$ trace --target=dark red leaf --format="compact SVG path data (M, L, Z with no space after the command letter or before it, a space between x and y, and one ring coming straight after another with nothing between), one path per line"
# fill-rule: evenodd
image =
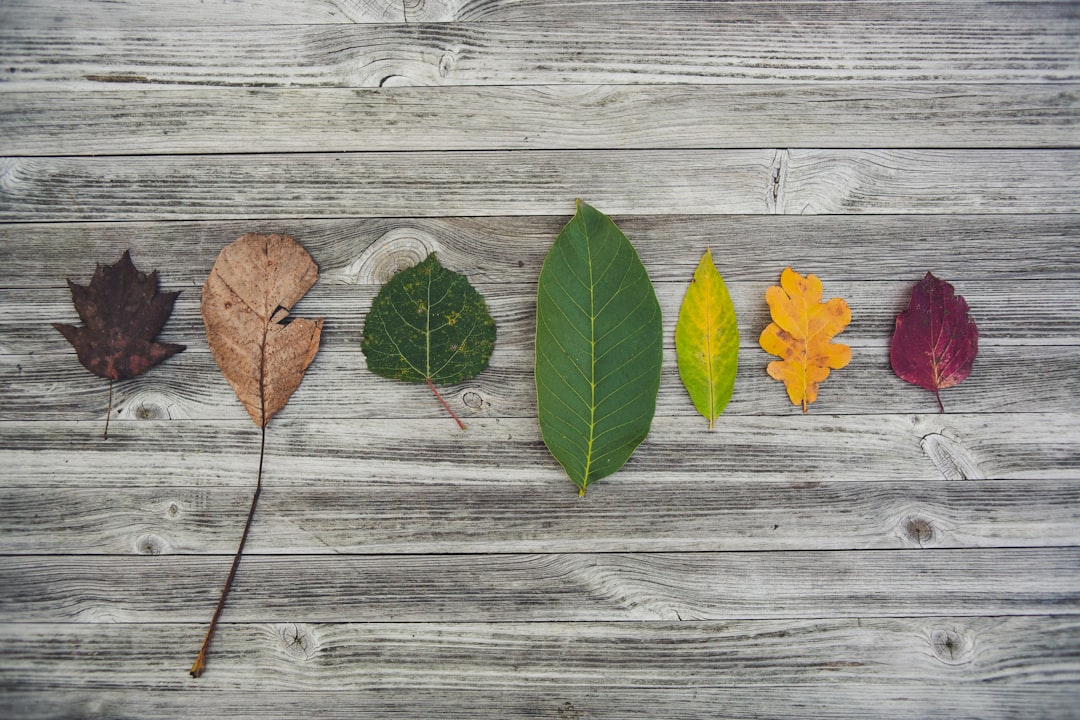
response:
M978 331L963 297L956 295L953 286L929 273L913 287L908 308L897 316L896 327L891 345L890 358L893 370L899 377L934 393L937 398L940 410L944 412L939 390L957 385L969 375L978 350Z
M183 345L155 342L154 338L170 316L178 292L157 293L157 271L143 275L132 264L128 251L115 265L98 265L88 286L84 287L67 280L75 307L85 326L81 327L56 323L52 324L75 347L80 362L92 373L111 380L125 379L139 375L171 356L185 349Z

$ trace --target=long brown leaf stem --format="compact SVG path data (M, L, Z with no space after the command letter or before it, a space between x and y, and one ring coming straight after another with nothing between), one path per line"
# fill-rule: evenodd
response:
M430 378L425 378L428 385L442 405L456 422L463 431L467 428L453 411L435 387Z
M241 538L228 575L205 637L198 655L190 670L190 674L194 678L200 677L205 667L206 658L214 631L225 604L230 589L236 575L256 509L257 504L261 491L261 480L264 458L266 429L265 424L261 428L260 454L256 486Z
M103 439L108 440L108 433L109 423L111 416L111 412L113 401L113 385L114 381L110 377L109 382L109 395L108 400L106 421L104 430Z

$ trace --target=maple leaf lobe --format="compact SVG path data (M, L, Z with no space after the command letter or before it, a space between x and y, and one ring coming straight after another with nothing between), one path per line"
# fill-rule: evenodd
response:
M75 348L80 362L86 369L98 376L112 380L126 379L139 375L168 358L185 349L184 345L157 342L153 340L170 316L179 292L158 293L158 272L140 273L131 262L129 250L113 265L98 264L88 286L81 286L67 279L74 305L83 323L82 327L58 323L52 324Z

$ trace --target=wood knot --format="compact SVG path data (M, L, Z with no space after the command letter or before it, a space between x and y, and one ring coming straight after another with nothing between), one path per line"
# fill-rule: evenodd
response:
M462 402L468 407L475 409L481 409L485 404L482 395L475 391L470 391L465 392L462 396Z
M933 653L936 658L945 664L956 665L967 663L971 661L973 654L973 641L963 633L951 628L947 629L939 629L932 632L930 640Z
M918 517L907 517L903 523L903 533L905 538L912 543L924 546L932 543L934 538L934 528L930 521L924 518Z
M303 661L309 660L317 654L319 647L317 641L311 630L301 623L285 623L277 626L276 637L279 645L290 658Z
M137 537L135 541L135 550L136 554L145 555L159 555L164 554L170 551L169 543L159 536L153 533L146 533Z
M173 501L165 508L165 513L166 517L172 518L176 518L180 517L180 503Z
M440 78L446 78L453 69L456 62L454 55L450 52L446 52L441 57L438 64L438 71Z
M430 254L438 249L433 240L426 232L413 228L397 228L389 231L368 246L357 259L341 270L324 272L324 278L331 282L343 284L376 285L382 286L397 273L420 263Z
M140 420L155 420L168 419L168 414L166 410L155 403L143 402L138 405L135 410L135 416Z

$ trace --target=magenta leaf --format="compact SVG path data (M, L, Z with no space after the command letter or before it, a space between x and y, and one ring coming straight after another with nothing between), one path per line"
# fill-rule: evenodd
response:
M897 376L934 393L942 413L944 409L939 391L956 385L969 376L978 349L978 329L969 315L969 308L963 297L955 294L953 285L928 273L913 287L908 307L896 317L896 328L891 342L890 359L893 370Z

